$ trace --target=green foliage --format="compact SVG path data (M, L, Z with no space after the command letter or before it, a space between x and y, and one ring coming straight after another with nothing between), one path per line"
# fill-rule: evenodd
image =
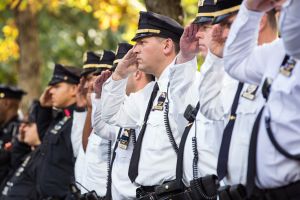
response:
M29 4L33 4L33 12L37 12L39 33L40 51L43 63L41 80L44 87L49 81L55 62L70 65L81 67L82 63L82 56L85 51L90 50L115 49L118 42L125 40L129 40L133 35L136 28L138 17L138 12L144 2L143 0L130 0L126 1L120 0L84 0L80 1L74 0L21 0L22 3L21 10ZM7 52L12 55L2 60L0 55L0 83L17 83L16 74L18 70L18 55L4 46L2 52ZM7 40L7 36L5 35L3 30L5 26L9 26L14 37L16 27L13 20L13 9L20 0L0 0L0 42ZM196 16L197 10L197 0L182 0L182 5L185 12L185 24L187 24ZM142 5L137 8L133 9L132 5L138 2ZM107 11L103 10L103 4L109 4L110 6ZM8 44L14 47L14 51L18 51L14 45L12 39ZM116 12L115 17L109 14ZM116 20L120 17L121 15L121 20ZM109 23L105 20L111 20ZM0 53L1 55L1 44L0 46Z
M55 14L44 11L40 12L39 17L40 44L43 61L42 75L43 85L44 86L50 78L55 63L59 63L69 65L80 67L82 66L82 57L84 52L88 50L97 51L104 49L115 49L117 41L121 40L120 37L120 33L116 33L112 34L110 30L106 30L100 31L98 28L98 21L92 17L92 13L84 13L75 8L71 9L67 7L61 7L60 12ZM62 17L60 13L65 13Z

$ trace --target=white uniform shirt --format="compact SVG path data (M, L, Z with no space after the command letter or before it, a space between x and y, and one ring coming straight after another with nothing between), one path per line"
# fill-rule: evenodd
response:
M72 129L71 135L72 145L75 146L74 144L77 144L79 140L80 142L79 147L76 159L75 166L75 180L81 184L82 182L82 178L85 177L85 171L86 173L85 166L85 153L82 146L82 136L84 124L86 116L86 112L74 112L73 124ZM78 184L77 185L78 187L81 191L81 193L86 193L87 191ZM73 151L75 156L75 152L74 149L77 149L73 147Z
M159 185L166 181L174 180L175 176L177 156L169 140L164 122L164 111L152 110L147 121L147 126L143 140L139 166L139 174L136 179L136 183L147 186ZM148 84L143 91L143 95L140 95L137 99L135 95L132 95L124 102L126 80L114 81L110 78L105 84L103 88L102 97L103 102L102 111L103 120L107 121L108 123L117 125L123 127L138 129L142 127L144 117L146 108L155 83L153 82ZM186 124L185 122L176 123L175 119L179 115L173 111L174 107L173 108L172 100L169 95L170 109L169 113L170 125L176 142L178 145L184 128ZM157 105L158 100L162 93L167 91L167 87L169 80L169 71L173 64L172 62L163 72L157 81L159 88L156 99L154 101L153 106Z
M280 66L286 54L282 40L277 40L270 44L258 47L255 43L257 40L259 23L263 13L249 11L243 4L237 18L233 24L225 49L225 68L229 74L243 81L258 84L263 83L265 77L269 77L273 78L273 82L270 95L263 114L258 135L257 154L257 179L256 184L262 188L271 188L283 186L296 181L300 179L300 162L288 159L279 153L271 143L267 134L264 120L266 116L271 116L271 125L276 139L280 144L283 147L293 154L300 154L299 138L300 120L299 112L300 94L300 82L298 81L300 76L300 64L298 62L290 77L286 77L279 73Z
M116 150L116 155L113 166L112 171L112 198L118 200L135 199L136 193L136 187L130 180L128 176L128 171L130 160L132 154L133 148L133 143L134 142L130 141L127 149L125 150L118 147ZM95 107L95 112L93 113L94 119L93 125L97 135L105 139L109 139L114 141L115 144L120 128L115 126L110 125L104 122L101 117L101 99L92 98L94 109ZM113 148L115 145L113 143Z
M107 185L108 169L109 149L113 147L113 143L109 147L109 140L101 138L97 132L100 130L94 129L94 114L96 111L95 101L92 100L95 99L95 94L91 94L92 103L92 107L91 124L93 129L89 137L85 155L85 172L82 172L86 175L82 179L82 185L91 191L91 190L95 190L98 196L105 196L106 192ZM103 133L107 133L104 130Z
M199 173L199 177L209 174L216 174L216 170L219 151L224 129L229 120L232 105L238 85L238 81L233 79L226 74L223 74L223 61L209 52L207 57L201 69L200 73L196 73L195 83L190 87L189 102L200 97L200 104L207 104L201 108L202 112L215 120L209 120L200 113L198 115L195 123L192 127L185 146L184 163L184 180L186 184L193 178L193 160L192 139L195 135L195 126L197 126L196 130L199 158L198 165ZM256 98L252 101L240 96L239 104L236 112L237 116L232 135L228 161L228 175L224 180L226 184L236 184L240 183L245 184L247 171L248 151L249 144L252 127L258 113L264 102L260 91L256 91ZM241 95L248 89L249 85L245 83ZM202 92L202 95L197 95L197 91ZM194 105L198 102L194 100L195 103L190 103ZM180 77L180 74L175 75ZM191 76L190 73L187 77Z
M246 184L247 176L248 156L250 140L251 135L253 126L256 118L261 108L264 104L265 100L262 96L260 88L256 91L255 95L255 99L251 100L244 97L242 94L246 92L248 88L253 86L245 83L241 92L237 109L236 114L236 118L234 126L232 133L231 141L229 150L228 165L228 171L227 175L223 180L225 184L233 185L236 184ZM224 109L224 123L226 127L231 113L231 109L233 102L234 97L237 91L238 81L233 79L226 74L224 82L226 82L222 89L222 94L221 98L223 103Z
M194 108L200 100L200 110L207 113L211 114L214 118L218 118L218 120L210 120L203 116L200 111L199 111L196 119L188 135L185 146L183 162L183 182L188 186L190 181L193 179L193 161L194 157L193 150L193 144L192 140L195 134L197 138L198 164L197 162L198 172L198 177L202 177L211 174L216 174L216 167L222 133L224 126L221 116L220 116L222 112L220 102L218 102L216 98L220 92L222 82L222 78L224 74L222 59L215 56L209 52L207 57L199 72L196 71L197 65L196 58L190 61L179 65L175 65L176 71L172 70L171 86L178 89L171 88L171 93L175 103L176 103L177 112L182 116L187 106L191 104ZM214 111L212 108L217 108L220 110ZM175 84L180 82L180 86Z
M82 136L84 124L87 112L78 112L74 111L73 118L72 128L71 133L71 139L74 156L75 157L77 157L81 146L82 144Z

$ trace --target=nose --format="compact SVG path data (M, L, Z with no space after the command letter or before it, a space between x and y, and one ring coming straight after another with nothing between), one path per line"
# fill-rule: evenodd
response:
M49 91L49 94L52 95L53 95L54 91L54 87L51 87Z
M86 89L88 89L89 85L89 81L85 81L84 84L83 88Z
M139 45L137 44L136 43L133 47L133 51L136 55L139 51Z
M203 32L201 28L199 28L196 34L196 38L199 39L203 38L204 33Z

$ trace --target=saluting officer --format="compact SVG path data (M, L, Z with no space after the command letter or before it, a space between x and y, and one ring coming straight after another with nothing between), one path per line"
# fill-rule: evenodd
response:
M276 40L270 44L258 47L254 44L257 39L259 27L259 23L264 12L281 5L284 1L257 1L247 0L242 5L236 20L233 24L225 49L225 68L231 76L243 81L262 85L263 94L266 99L265 109L261 109L255 122L251 137L250 144L248 162L247 185L247 191L249 198L256 199L299 199L299 153L299 115L297 114L299 105L299 81L294 81L299 79L299 63L287 54L281 39Z
M16 137L20 121L18 114L19 107L22 97L27 93L22 90L16 87L5 85L0 85L0 111L1 115L0 116L0 186L10 168L10 158L11 160L10 152L12 144L13 137Z
M168 86L170 71L173 66L175 57L179 50L179 42L183 29L177 22L165 16L150 12L140 12L140 16L137 33L133 39L136 43L133 49L129 51L125 59L121 60L113 74L104 85L102 92L102 118L109 123L122 127L126 127L140 130L136 145L133 151L129 167L129 178L141 187L137 191L137 198L152 199L154 194L159 198L163 197L167 198L173 195L179 188L167 182L175 180L175 174L178 146L183 129L186 124L182 123L175 123L176 113L173 113L172 100L168 92ZM155 76L156 81L146 85L139 95L133 94L126 99L125 89L128 75L138 69ZM133 64L137 62L138 64L137 69Z
M96 79L96 75L101 74L102 71L109 70L113 67L113 62L115 58L115 54L111 51L105 50L100 54L88 55L85 63L83 67L86 71L89 67L96 68L92 73L87 74L87 79L84 87L89 90L87 96L87 116L85 120L84 130L83 135L83 147L85 150L85 159L84 170L79 173L84 173L81 184L90 191L95 191L101 198L105 196L106 190L107 180L111 157L111 151L112 145L110 140L103 139L97 135L93 126L93 113L95 112L95 108L93 104L91 99L95 96L93 85ZM87 192L83 190L84 194Z
M72 143L76 143L79 148L78 150L78 154L75 165L75 174L76 180L81 191L82 194L87 192L80 184L92 190L86 183L82 183L87 180L86 175L87 171L85 159L86 159L86 152L88 144L90 134L92 133L90 121L89 121L88 125L86 119L91 119L91 115L92 111L91 107L91 103L88 104L90 98L89 85L93 84L96 76L100 74L102 70L106 70L112 68L112 62L115 56L113 52L107 51L100 51L98 52L88 51L84 53L83 60L83 65L80 82L78 99L77 106L82 107L81 112L74 112L74 117L72 131ZM95 145L89 144L90 148ZM90 143L93 143L92 138ZM98 141L96 137L95 141Z
M37 101L34 101L31 106L29 110L29 114L27 119L20 124L17 140L14 141L12 151L12 167L9 172L3 184L0 188L1 192L1 200L29 199L38 199L37 194L36 187L33 181L28 174L28 169L31 165L32 160L34 160L35 150L41 143L39 135L37 128L36 121L38 113L37 105Z
M124 127L118 127L110 125L104 122L101 117L101 98L92 98L93 104L93 108L95 108L94 117L94 125L95 133L104 139L108 139L115 143L114 148L112 152L112 157L111 161L109 178L107 190L106 198L119 199L135 199L136 195L136 190L137 186L131 182L128 176L128 172L129 164L133 149L135 145L136 141L136 134L138 130L128 128ZM130 75L126 84L126 94L127 96L135 94L138 95L143 88L152 80L152 75L146 74L138 70ZM133 46L127 43L119 43L116 54L116 58L114 62L114 69L118 64L125 55ZM96 80L94 88L98 91L101 90L102 85L110 75L106 70Z
M79 82L80 68L63 66L64 65L56 64L51 81L49 82L49 86L40 98L40 104L42 108L49 108L48 112L45 112L38 117L37 124L40 127L42 123L44 129L40 129L39 132L44 132L44 137L42 141L42 144L38 150L38 154L35 160L37 164L35 167L36 174L35 179L38 192L41 199L47 198L62 199L66 197L69 191L69 187L71 183L74 183L74 157L71 140L71 133L73 112L76 108L76 100L77 86ZM52 115L52 107L59 110L54 117Z

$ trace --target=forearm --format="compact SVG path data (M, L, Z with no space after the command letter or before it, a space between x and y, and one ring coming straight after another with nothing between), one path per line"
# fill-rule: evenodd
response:
M86 148L88 143L88 139L90 135L91 131L92 133L91 118L92 110L93 109L89 108L88 109L84 125L82 137L82 142L83 150L86 151Z
M300 1L296 0L289 0L283 10L281 14L280 24L281 34L287 54L295 58L300 59L300 45L299 40L300 34L299 29L300 31L300 23L299 25L300 14L299 9L300 11Z
M242 5L237 17L233 24L231 28L230 33L225 46L224 53L224 59L225 69L230 76L243 82L249 82L255 84L259 84L262 78L264 70L264 66L262 66L263 61L264 57L261 55L259 55L260 52L256 50L259 30L259 24L263 13L251 11L247 9L244 2Z
M133 94L129 95L131 97L126 99L125 87L126 88L127 79L123 79L119 81L115 81L110 78L104 85L101 96L101 116L103 121L109 124L121 127L125 127L136 128L137 119L139 118L139 112L137 107L134 101L135 101L134 96L132 99Z
M190 105L190 101L187 101L187 99L193 101L193 100L185 97L189 96L190 89L191 90L193 90L193 85L196 80L197 64L197 60L195 56L193 59L187 62L180 64L175 64L170 70L170 77L169 75L170 84L169 93L173 102L174 106L177 110L177 112L181 115L183 115L186 108L189 103ZM177 56L176 61L178 58Z
M114 126L108 124L102 120L101 109L101 99L92 98L93 111L92 116L92 123L93 129L95 134L104 139L109 140L113 140L115 139Z
M82 140L84 124L86 117L87 112L85 111L79 111L81 112L75 111L73 115L73 120L71 134L71 138L73 150L74 156L77 157L80 147L82 144Z
M224 64L223 59L216 56L210 52L209 52L201 69L201 75L202 80L200 80L198 85L196 89L197 89L199 94L200 110L201 113L208 118L214 120L219 120L223 117L224 113L223 105L221 99L221 90L223 86L223 79L225 74L224 69Z
M43 137L49 126L51 122L53 117L52 114L52 108L50 107L43 107L38 103L36 123L37 125L37 130L39 134L40 139L42 142Z

